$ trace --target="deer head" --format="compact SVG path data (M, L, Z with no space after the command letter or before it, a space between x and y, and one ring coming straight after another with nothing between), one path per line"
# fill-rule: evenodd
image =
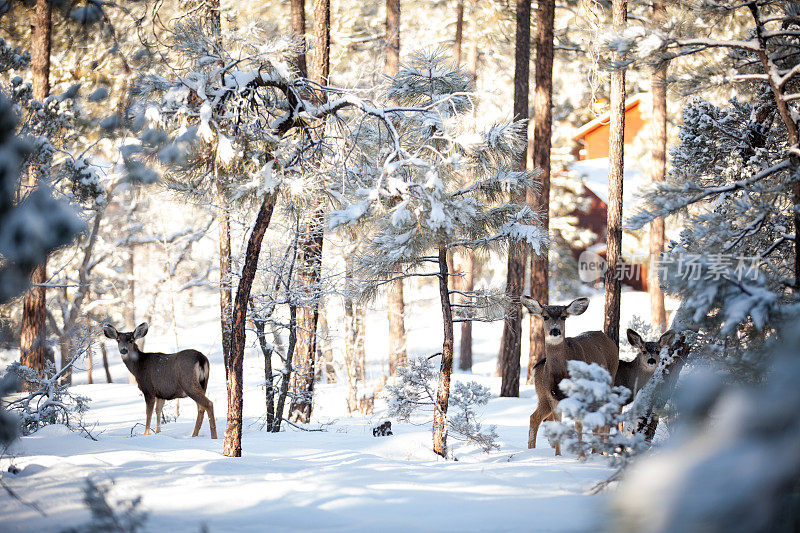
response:
M565 338L565 321L567 317L579 315L585 312L589 304L589 298L577 298L567 305L548 305L542 306L536 299L521 295L521 302L528 310L531 314L543 318L544 324L545 340L546 344L554 345L561 344Z
M139 350L136 345L135 341L145 336L148 331L148 325L146 322L141 324L132 332L119 332L110 324L104 325L103 332L107 338L118 341L118 348L123 358L129 358L135 361L138 357Z
M632 329L627 329L627 336L628 340L637 353L636 361L639 363L641 370L651 375L654 373L660 359L660 353L663 348L671 345L675 338L675 330L670 330L664 333L657 341L653 342L644 341L640 335Z

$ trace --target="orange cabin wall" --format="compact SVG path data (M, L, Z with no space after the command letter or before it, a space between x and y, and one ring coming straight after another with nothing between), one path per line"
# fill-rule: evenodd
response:
M608 157L609 150L610 124L604 124L585 134L582 140L583 148L580 153L580 160L592 159ZM630 146L638 134L644 129L646 122L643 116L639 103L628 109L625 114L625 146Z

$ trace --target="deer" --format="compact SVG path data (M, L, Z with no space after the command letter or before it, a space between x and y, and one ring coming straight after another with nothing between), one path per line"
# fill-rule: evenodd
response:
M631 402L642 387L647 383L654 373L660 360L660 352L664 348L672 345L676 335L675 330L667 330L656 342L646 342L634 329L627 329L627 338L631 345L637 352L635 359L631 361L620 360L613 386L624 386L632 392L627 404Z
M198 413L192 437L196 437L202 424L204 413L208 413L211 438L217 439L216 427L213 404L206 395L209 373L209 359L197 350L189 349L170 354L155 352L141 352L135 341L144 337L149 330L146 322L136 327L133 332L120 332L111 324L104 325L103 332L107 338L117 341L119 351L128 370L136 379L137 384L144 396L146 408L145 436L150 434L151 417L155 405L157 421L155 433L160 433L161 414L165 400L189 397L197 403Z
M536 299L521 295L521 302L533 316L537 316L543 319L545 338L545 357L540 359L534 366L534 381L538 404L530 419L528 448L535 448L538 429L543 420L548 419L560 421L561 416L556 410L557 403L566 396L559 388L559 384L563 379L568 378L567 361L576 360L598 364L607 370L613 379L616 374L619 362L618 345L604 333L599 331L589 331L574 337L565 337L565 320L569 317L583 314L589 306L589 298L578 298L566 305L541 305ZM555 455L561 455L560 444L556 444ZM579 437L582 430L581 424L575 424Z

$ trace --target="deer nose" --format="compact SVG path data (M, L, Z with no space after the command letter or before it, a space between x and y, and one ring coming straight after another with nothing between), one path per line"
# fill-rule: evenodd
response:
M648 362L648 364L652 365L656 363L656 359L652 358L649 358L647 362Z
M126 355L128 352L129 351L125 348L120 348L120 352L122 355Z
M556 337L560 336L560 330L557 328L552 328L550 331L550 335Z

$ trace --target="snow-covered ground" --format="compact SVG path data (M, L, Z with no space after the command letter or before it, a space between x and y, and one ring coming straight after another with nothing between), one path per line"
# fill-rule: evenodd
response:
M82 501L85 478L114 481L113 496L130 498L141 494L149 531L198 531L203 523L213 532L322 530L327 531L593 531L604 520L605 496L588 496L587 490L612 472L603 458L594 457L583 463L572 457L554 457L541 432L539 450L526 448L528 420L536 402L533 387L522 385L520 398L494 398L485 410L485 423L497 425L500 449L487 454L449 439L457 461L440 459L431 452L430 427L393 422L394 436L373 438L371 428L385 420L385 402L377 402L374 416L346 416L343 385L323 384L316 389L314 430L289 429L276 435L260 431L259 417L263 414L263 361L255 347L245 357L245 429L242 458L223 457L221 440L210 440L206 421L198 438L190 438L195 416L194 403L183 399L179 421L162 426L162 434L143 436L144 402L136 386L129 384L115 345L108 344L114 384L75 385L75 391L93 399L85 420L98 440L94 442L60 427L48 427L15 443L0 463L4 472L12 462L20 471L18 475L4 474L2 479L21 498L45 508L46 517L0 490L0 521L3 531L54 531L88 522L89 514ZM180 332L185 346L203 350L212 361L209 395L215 406L220 438L225 426L225 380L220 349L216 308L211 297L191 316L192 326ZM434 300L422 300L408 308L409 350L412 355L430 355L441 349L441 317ZM500 379L494 376L501 324L475 324L475 366L472 374L455 373L455 380L477 380L498 394ZM369 314L367 346L370 373L377 377L386 348L385 314L376 310ZM602 327L602 296L594 297L586 314L567 322L567 335ZM623 296L622 324L648 309L647 293L626 292ZM152 326L145 349L172 351L174 340L169 333ZM77 373L75 383L85 382L85 373ZM166 404L165 413L174 414L174 405Z

